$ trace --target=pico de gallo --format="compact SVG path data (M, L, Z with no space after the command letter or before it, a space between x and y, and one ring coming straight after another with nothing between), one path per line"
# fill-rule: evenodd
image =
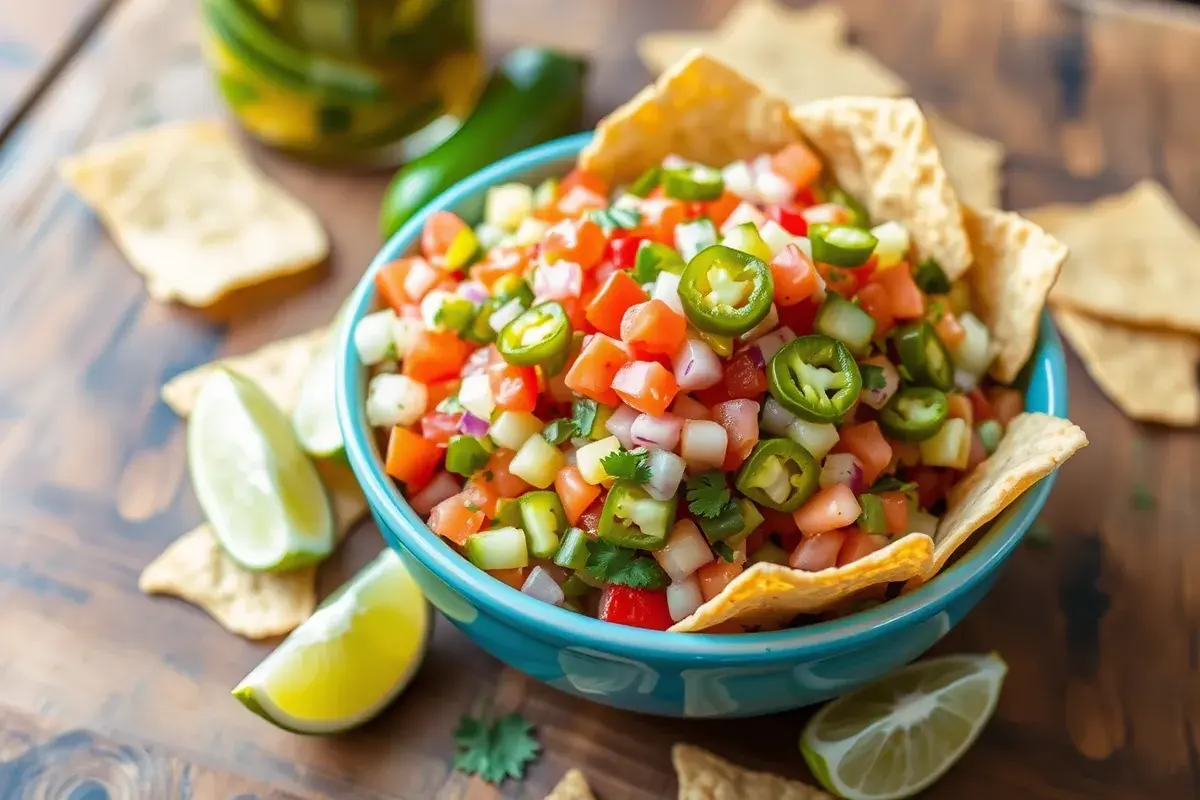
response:
M800 143L718 168L671 156L627 186L614 187L581 168L535 187L508 183L488 190L483 221L474 228L447 210L429 216L419 252L381 267L375 280L383 308L360 319L353 334L361 361L373 368L365 410L386 451L386 469L430 528L482 571L534 598L616 623L663 630L693 613L751 565L764 561L810 572L846 565L913 531L933 534L949 488L994 449L1024 400L1015 389L988 384L990 332L970 310L967 288L949 280L936 262L914 258L906 229L895 221L871 220L861 205L832 181L811 149Z

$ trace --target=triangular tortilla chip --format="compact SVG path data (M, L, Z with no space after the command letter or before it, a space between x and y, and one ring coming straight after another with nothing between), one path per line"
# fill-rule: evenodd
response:
M738 159L775 151L801 138L784 101L763 91L736 71L708 55L695 50L654 82L598 123L593 140L581 151L580 166L613 183L629 182L670 154L719 167Z
M1065 308L1060 308L1053 312L1059 328L1080 357L1089 373L1103 391L1130 417L1140 420L1178 426L1200 425L1200 386L1197 381L1197 363L1200 359L1200 338L1174 332L1137 329L1093 318Z
M931 134L951 183L962 203L979 208L998 208L1001 204L1000 190L1005 149L1000 142L978 135L961 128L928 110L926 114Z
M933 550L932 540L922 533L911 533L875 552L844 567L808 572L770 563L757 563L734 578L717 596L706 602L692 614L671 627L671 631L700 631L731 620L741 624L774 624L786 622L796 615L821 611L865 588L876 584L907 580L922 573L929 565Z
M971 265L971 252L958 201L922 113L914 100L861 97L844 97L813 102L794 108L792 114L805 136L823 155L841 186L864 204L873 219L897 221L906 226L918 256L935 258L950 279L959 278Z
M747 770L724 760L700 748L684 744L676 744L672 750L672 758L679 782L678 800L834 800L831 796L820 790L801 782L787 780L771 774Z
M1089 442L1083 431L1068 420L1041 413L1023 413L1011 420L996 451L952 489L947 510L940 520L936 533L933 557L920 578L927 580L941 570L953 553L984 525L993 519L1032 485L1058 467Z
M596 800L582 772L577 769L570 769L546 798L544 800Z
M72 187L96 210L132 265L146 277L149 295L160 301L176 300L192 306L207 307L233 289L304 271L325 259L328 252L328 238L314 213L267 178L250 163L227 128L216 120L166 124L91 148L62 162L59 170Z
M972 290L973 311L988 326L996 353L990 372L1002 383L1012 383L1032 353L1036 342L1041 313L1048 295L1067 256L1067 248L1035 224L1014 213L991 210L978 211L964 206L964 218L976 262L965 277Z

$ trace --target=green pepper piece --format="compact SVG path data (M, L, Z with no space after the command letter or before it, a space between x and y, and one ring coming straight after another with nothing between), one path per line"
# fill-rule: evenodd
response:
M761 260L741 251L721 245L713 245L701 251L686 266L681 276L679 295L688 320L698 329L711 333L735 336L750 330L769 314L774 296L774 286L770 268Z
M675 249L667 245L646 239L640 244L636 254L634 267L631 273L631 277L640 284L653 282L661 272L665 271L674 274L681 274L685 267L685 261Z
M928 321L907 324L897 329L893 335L896 347L900 357L902 377L916 384L932 386L944 392L954 388L953 366L948 351L933 327Z
M936 388L928 387L902 387L891 399L887 405L879 412L878 421L884 432L893 438L908 442L918 442L926 440L938 432L948 415L948 402L945 394Z
M577 598L586 595L595 589L578 576L573 574L567 577L561 585L565 598ZM583 552L586 559L587 552L585 547ZM575 610L580 611L577 605Z
M808 232L814 261L846 268L858 267L866 263L878 244L878 239L868 230L845 225L820 223L811 225Z
M864 533L873 534L887 534L887 525L881 498L873 494L861 494L858 499L861 511L856 523Z
M522 520L518 500L511 498L502 498L497 501L496 514L493 525L497 527L513 527L522 528Z
M643 198L649 195L653 190L659 186L662 181L663 170L661 166L654 166L649 168L630 185L627 190L630 194Z
M730 358L733 354L734 341L733 337L697 330L695 332L698 338L709 346L716 354L722 358Z
M837 423L858 399L861 387L861 376L853 355L842 343L826 336L813 334L794 339L777 352L768 365L767 374L770 394L782 405L793 413L810 422L823 423Z
M724 181L720 171L704 166L696 165L663 170L661 179L664 193L667 197L687 201L705 201L718 199L724 191Z
M598 528L598 537L619 546L650 550L659 550L665 545L668 532L675 521L677 501L675 497L662 501L656 500L640 485L632 481L622 479L615 482L604 503Z
M589 553L587 548L588 538L585 532L581 528L571 527L563 535L557 551L553 559L555 564L566 569L575 570L585 569Z
M497 302L497 308L506 304L513 299L521 300L521 305L528 307L532 305L535 299L534 291L526 279L511 273L498 278L492 288L492 296Z
M716 517L698 519L700 529L712 544L722 543L730 547L735 547L747 538L765 520L755 504L745 497L738 497L729 502Z
M827 186L824 192L824 202L833 203L847 208L852 213L851 226L867 229L870 225L870 217L864 206L854 197L848 193L837 184Z
M551 376L561 370L567 359L572 339L571 325L564 309L557 301L546 301L527 310L503 328L498 337L497 348L507 363L524 366L541 365Z
M519 498L518 507L530 554L538 558L550 558L555 556L559 548L561 534L567 530L568 524L563 506L560 499L555 491L529 491Z
M747 459L738 472L735 483L738 490L756 503L778 511L791 512L800 507L817 489L820 468L815 458L801 445L789 439L775 438L760 441L755 445Z
M491 316L503 304L494 296L488 299L479 309L470 325L463 331L463 336L466 340L476 344L486 345L494 341L497 333L489 325Z
M493 449L488 440L468 435L456 435L451 437L447 445L445 460L445 467L447 471L465 477L469 477L486 465Z
M951 290L951 284L948 278L936 260L932 258L927 258L919 263L914 270L913 279L920 289L927 294L937 294L941 295L948 294Z

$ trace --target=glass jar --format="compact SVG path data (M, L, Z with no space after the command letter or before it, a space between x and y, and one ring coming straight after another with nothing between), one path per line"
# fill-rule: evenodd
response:
M270 145L314 160L346 163L391 164L417 157L452 134L471 110L482 86L483 68L477 45L474 0L200 0L203 48L223 98L249 133Z

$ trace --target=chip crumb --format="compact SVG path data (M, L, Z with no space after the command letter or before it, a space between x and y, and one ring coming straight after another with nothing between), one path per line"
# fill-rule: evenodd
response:
M551 792L544 800L596 800L583 774L579 769L571 768L564 776Z
M672 758L679 784L678 800L834 800L826 793L805 783L785 779L772 774L744 769L698 747L680 743L672 748Z

